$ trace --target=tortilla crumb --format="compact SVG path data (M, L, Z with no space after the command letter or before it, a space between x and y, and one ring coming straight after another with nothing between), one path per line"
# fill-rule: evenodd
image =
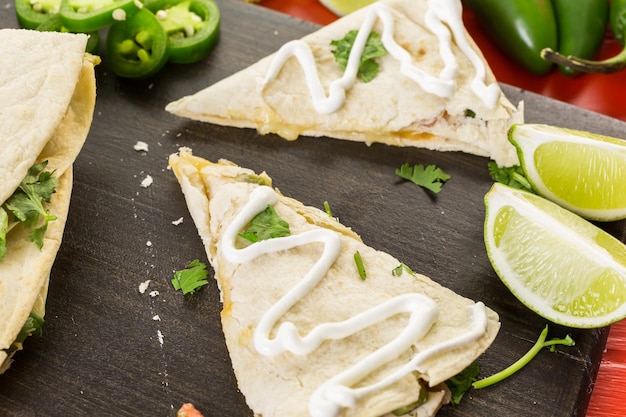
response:
M143 181L142 179L141 186L141 187L146 188L148 188L153 182L153 178L151 177L153 176L147 175Z
M149 150L149 145L145 142L141 141L137 141L135 145L133 146L134 150L139 151L143 151L148 152Z
M148 287L151 281L152 280L147 280L143 282L139 285L139 292L142 294L144 294Z

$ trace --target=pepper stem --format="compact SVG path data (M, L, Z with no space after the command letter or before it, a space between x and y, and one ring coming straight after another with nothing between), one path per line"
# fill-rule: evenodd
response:
M541 57L546 60L556 64L571 68L573 70L582 72L593 73L611 74L620 71L626 67L626 46L620 53L608 59L597 61L588 60L573 56L565 56L549 48L544 48L541 52Z

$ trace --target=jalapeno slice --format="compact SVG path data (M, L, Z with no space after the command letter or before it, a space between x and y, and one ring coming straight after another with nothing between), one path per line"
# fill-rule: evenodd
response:
M17 19L21 27L28 29L35 29L40 25L47 21L51 16L58 15L61 3L61 0L15 0L15 7Z
M214 47L219 37L220 27L220 12L216 3L212 0L150 0L145 3L145 7L151 10L155 15L167 34L169 41L170 56L169 61L173 63L191 63L199 61L208 55Z
M137 11L125 21L117 22L111 26L107 37L106 48L108 63L112 70L119 76L129 78L140 78L147 77L155 73L165 65L169 56L167 35L153 13L144 8Z
M61 0L59 13L61 17L64 27L73 32L81 32L86 33L95 31L111 25L117 21L125 20L131 14L140 9L135 0Z
M62 24L61 17L57 14L52 15L45 21L35 28L38 31L70 32ZM99 31L87 33L88 37L89 36L86 47L86 52L94 54L98 53L100 42Z

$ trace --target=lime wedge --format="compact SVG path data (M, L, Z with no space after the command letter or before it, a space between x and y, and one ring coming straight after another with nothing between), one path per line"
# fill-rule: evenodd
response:
M519 159L527 178L537 193L590 220L609 221L626 218L626 141L606 136L540 124L522 124L513 126L509 133L509 139L517 149Z
M372 3L377 0L320 0L320 3L331 11L339 16L343 16L348 14Z
M543 317L555 323L576 328L591 328L602 327L626 317L626 246L620 241L586 220L550 201L534 194L512 188L496 182L485 197L486 214L484 234L488 256L495 270L503 282L522 303Z

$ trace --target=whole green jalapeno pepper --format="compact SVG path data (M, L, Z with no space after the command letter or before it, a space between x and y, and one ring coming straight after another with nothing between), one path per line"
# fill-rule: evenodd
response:
M599 50L605 37L607 25L609 18L609 0L552 0L556 16L558 31L558 50L560 54L567 56L571 55L586 59L592 59ZM559 70L564 74L570 76L575 75L579 72L566 65L559 65Z
M541 54L545 60L565 66L569 67L576 71L594 73L602 73L607 74L614 73L626 68L626 0L611 0L609 12L609 24L612 32L616 40L624 47L621 52L614 56L604 60L596 61L586 59L577 56L561 54L552 49L548 48L544 49Z
M552 63L541 58L541 52L543 48L557 49L558 38L556 18L551 0L464 0L464 4L474 13L478 21L494 41L511 57L531 72L538 75L546 74L552 67Z

